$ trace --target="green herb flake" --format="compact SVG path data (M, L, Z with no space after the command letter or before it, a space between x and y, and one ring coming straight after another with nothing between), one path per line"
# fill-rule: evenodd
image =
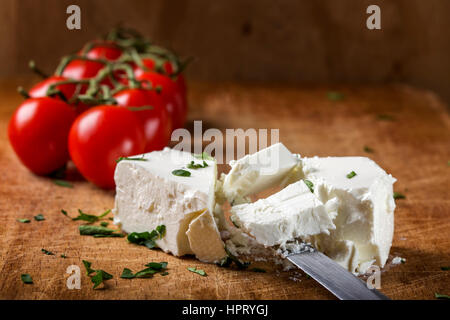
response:
M193 154L194 158L202 160L211 160L211 161L215 160L214 158L205 152L204 152L200 154Z
M177 170L172 171L172 174L176 176L190 177L191 175L191 173L189 171L181 169L177 169Z
M406 199L406 196L403 194L399 192L394 192L393 195L393 197L395 200L400 199Z
M445 271L449 271L450 270L450 266L444 266L440 268L442 269L440 270Z
M156 227L156 229L150 232L144 232L140 233L134 232L129 234L127 238L130 243L132 243L145 246L150 249L152 249L156 247L157 246L155 241L162 238L165 234L166 229L164 225L161 225Z
M56 185L63 187L69 188L73 188L73 184L65 180L57 179L53 179L52 182Z
M194 161L191 161L187 166L187 168L191 169L195 169L204 168L208 167L208 165L204 160L202 164L195 164Z
M374 149L373 149L368 146L364 146L363 148L364 152L369 153L374 153Z
M54 255L54 253L45 249L42 248L41 251L42 252L47 255Z
M68 214L66 210L61 209L61 213L66 216L68 217Z
M196 269L195 267L188 267L187 270L189 270L191 272L196 273L202 276L207 276L206 272L205 271L200 269Z
M96 274L92 277L91 278L91 282L95 283L94 284L93 289L97 288L97 287L105 281L108 280L112 279L113 277L112 275L103 270L95 270Z
M252 268L251 271L259 273L266 273L266 270L265 270L261 268Z
M109 235L116 231L117 230L106 228L101 226L85 225L80 225L79 228L80 235L92 235L90 236L97 235Z
M110 224L107 222L102 222L101 221L100 226L105 227L106 227Z
M29 223L30 221L30 219L22 218L24 219L17 219L18 222L23 223Z
M435 298L440 299L450 299L450 296L448 295L437 293L435 291Z
M355 171L352 171L345 176L349 179L350 179L356 176L357 175Z
M93 234L92 236L95 238L121 238L125 237L125 235L121 233L113 233L109 234Z
M147 161L149 160L143 157L119 157L116 161L116 163L120 163L119 162L124 160L129 161Z
M329 91L328 93L327 91L327 96L328 100L333 101L339 101L343 100L345 96L344 95L343 93L336 91Z
M41 214L37 214L39 215L34 216L34 219L37 221L41 221L45 220L44 216Z
M130 279L135 278L135 276L131 270L127 268L124 268L121 276L119 277L126 279Z
M313 183L309 180L303 179L305 180L303 180L305 184L309 189L312 192L310 193L314 193L314 187Z
M64 254L61 254L60 257L65 259L66 258L68 257Z
M162 272L161 275L162 276L167 276L169 273L165 271L166 272Z
M84 266L86 270L86 274L89 275L94 272L96 271L91 268L91 262L84 260L82 260Z
M33 284L33 282L32 277L28 274L21 274L21 279L23 283L28 284Z
M86 221L90 223L93 223L98 221L102 218L104 217L112 211L109 209L99 216L94 215L85 213L80 209L78 209L78 211L79 215L76 217L71 219L75 221L79 220Z

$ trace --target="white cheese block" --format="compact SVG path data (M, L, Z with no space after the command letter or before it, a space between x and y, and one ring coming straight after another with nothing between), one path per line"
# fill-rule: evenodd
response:
M393 183L397 180L389 175L373 161L365 157L327 157L323 158L316 157L302 159L302 167L304 178L310 180L315 186L315 194L324 202L337 197L339 205L337 216L332 219L337 228L328 234L321 234L310 239L317 248L332 257L353 272L358 273L364 273L369 266L374 262L383 267L387 259L392 242L394 227L394 215L395 203L393 197ZM347 175L353 171L357 174L353 177L348 179Z
M231 208L231 217L232 221L245 231L254 237L257 242L267 247L284 244L295 239L320 234L329 234L329 230L335 228L331 218L337 214L329 212L336 208L335 199L330 201L326 207L310 190L302 180L288 186L279 192L265 199L261 199L253 203L237 205Z
M191 244L186 233L193 219L199 216L207 210L211 213L214 206L214 194L217 171L215 161L205 160L208 166L204 168L194 169L187 169L186 166L192 161L199 163L204 163L189 153L166 148L162 151L157 151L134 157L143 157L147 161L139 161L123 160L118 163L115 172L116 192L114 214L115 222L121 225L122 230L128 233L137 232L151 231L159 225L166 225L166 231L165 236L156 242L161 249L177 256L188 254L195 254L194 248L199 248L192 237ZM178 169L184 169L190 172L191 176L187 177L175 175L171 172ZM191 227L195 228L195 224Z
M224 179L223 186L223 192L230 203L236 199L241 199L246 196L260 192L270 187L280 183L299 162L299 157L293 154L281 143L276 143L267 148L253 154L247 155L236 161L230 161L231 169Z
M206 210L191 221L186 234L188 238L191 250L193 251L197 259L204 262L217 263L224 259L227 255L224 248L224 244L221 239L220 234L213 216L209 210Z

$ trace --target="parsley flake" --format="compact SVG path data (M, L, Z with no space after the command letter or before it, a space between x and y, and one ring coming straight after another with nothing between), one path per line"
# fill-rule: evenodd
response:
M32 277L28 274L21 274L21 279L23 283L28 284L33 284L33 282Z
M450 266L444 266L440 268L442 269L440 270L445 271L449 271L450 270Z
M65 180L57 179L53 179L52 182L56 185L63 187L69 188L73 188L73 184Z
M335 91L329 91L328 93L327 91L327 96L328 100L333 101L339 101L343 100L345 96L341 92Z
M106 228L107 227L88 225L80 225L79 227L79 231L80 235L85 235L92 236L97 238L110 237L124 237L124 235L120 233L113 233L118 230Z
M165 225L161 225L156 227L156 229L150 232L144 232L140 233L134 232L129 234L127 238L127 240L131 243L132 243L145 246L150 249L152 249L156 247L157 246L155 241L162 238L165 234L165 229L166 231Z
M314 193L314 186L312 182L308 180L305 179L303 180L305 184L309 189L312 192L310 193Z
M23 219L17 219L18 222L23 223L29 223L30 221L30 220L25 218Z
M95 283L94 284L93 289L97 288L97 287L105 281L108 280L112 279L113 277L112 275L103 270L95 270L96 274L92 277L91 278L91 282Z
M204 160L214 160L214 158L207 153L205 152L200 153L202 154L196 154L192 155L197 159Z
M151 262L144 266L148 267L144 269L139 271L134 274L133 273L130 269L126 268L125 267L122 273L121 278L129 279L138 278L149 278L153 276L154 274L162 272L163 273L168 273L164 271L167 267L168 262L163 262L159 263L155 262Z
M176 176L190 177L191 175L191 173L189 171L181 169L177 169L177 170L172 171L172 174Z
M37 214L39 215L34 216L34 219L37 221L41 221L45 220L44 216L41 214Z
M188 267L187 270L189 270L191 272L196 273L202 276L207 276L206 272L205 271L200 269L196 269L195 267Z
M406 197L405 195L399 192L394 192L393 195L393 197L395 200L400 199L405 199Z
M345 176L349 179L350 179L356 176L357 175L355 171L352 171Z
M364 152L369 153L374 153L374 149L373 149L368 146L364 146L363 148Z
M116 161L116 163L118 163L123 160L130 161L147 161L149 160L143 157L140 158L136 157L119 157Z
M203 164L195 164L194 161L191 161L186 167L190 169L195 169L204 168L208 167L208 164L204 161L203 160Z
M440 299L450 299L450 296L448 295L437 293L435 291L435 298Z
M41 251L42 252L47 255L54 255L54 253L45 249L42 248Z
M99 216L94 215L85 213L80 209L78 209L79 215L76 217L71 219L75 221L79 220L86 221L90 223L93 223L98 221L102 218L104 217L112 211L109 209Z

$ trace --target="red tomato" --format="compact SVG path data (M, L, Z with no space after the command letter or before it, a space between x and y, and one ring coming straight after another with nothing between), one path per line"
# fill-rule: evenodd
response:
M51 85L58 82L67 80L67 78L60 76L50 76L50 77L40 82L34 86L29 90L29 94L31 98L45 97L48 89ZM56 85L56 89L60 90L67 100L71 98L75 92L76 88L76 84L62 84L57 86ZM55 94L54 98L59 98L59 96Z
M60 100L47 97L40 98L31 98L26 100L17 108L9 122L8 133L10 142L14 150L23 164L34 173L44 175L61 168L68 161L69 157L67 142L68 134L71 126L76 116L75 111L67 104Z
M133 111L143 125L146 142L145 152L149 152L162 149L167 145L170 140L172 129L172 121L166 108L165 103L161 95L154 90L138 89L125 89L114 95L114 97L120 106L141 107L150 106L154 109L138 111L140 110Z
M50 85L55 83L61 81L67 80L67 78L59 76L51 76L45 80L40 82L33 87L29 90L29 94L31 98L45 97L48 89ZM62 84L55 87L60 90L67 100L71 99L76 90L76 84L69 83L71 84ZM79 114L83 112L89 108L89 106L80 102L73 105L76 109L76 113ZM83 85L79 93L83 93L86 91L87 87ZM54 95L53 98L60 99L59 95Z
M113 61L117 60L122 54L122 53L121 49L116 46L113 42L103 42L99 41L99 42L95 44L93 48L89 50L86 54L87 57L93 59L104 59L108 60Z
M79 116L73 124L70 130L69 137L69 151L72 159L78 169L85 178L100 187L105 188L114 188L114 172L116 164L116 160L120 157L125 157L143 153L145 146L145 139L142 125L133 112L125 108L107 105L93 107Z
M142 61L143 65L151 71L154 71L155 67L155 61L149 58L143 58ZM164 70L167 75L172 75L173 73L173 68L172 64L168 61L165 61L163 65ZM142 69L138 67L134 64L135 77L136 76L138 76L145 72L147 71Z
M104 64L94 61L84 60L80 60L74 59L67 65L62 73L63 77L79 80L84 79L88 79L96 76L99 71L104 67Z
M180 88L170 77L152 71L148 71L136 76L136 80L146 80L150 82L154 88L161 88L161 95L166 102L168 112L171 116L174 130L175 129L183 127L186 120L187 110L187 105Z

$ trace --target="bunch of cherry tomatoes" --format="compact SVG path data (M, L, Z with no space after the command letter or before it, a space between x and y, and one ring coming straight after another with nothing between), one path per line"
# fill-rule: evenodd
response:
M76 54L64 57L54 74L35 85L29 91L19 90L27 98L16 110L9 123L8 132L11 145L24 165L35 174L47 175L65 166L70 158L85 178L102 188L114 188L114 172L117 159L129 156L162 149L168 144L173 130L184 125L187 112L186 87L182 72L186 63L181 63L178 57L167 49L154 45L133 30L118 28L112 31L102 40L96 40L88 43ZM29 67L42 74L33 63Z

